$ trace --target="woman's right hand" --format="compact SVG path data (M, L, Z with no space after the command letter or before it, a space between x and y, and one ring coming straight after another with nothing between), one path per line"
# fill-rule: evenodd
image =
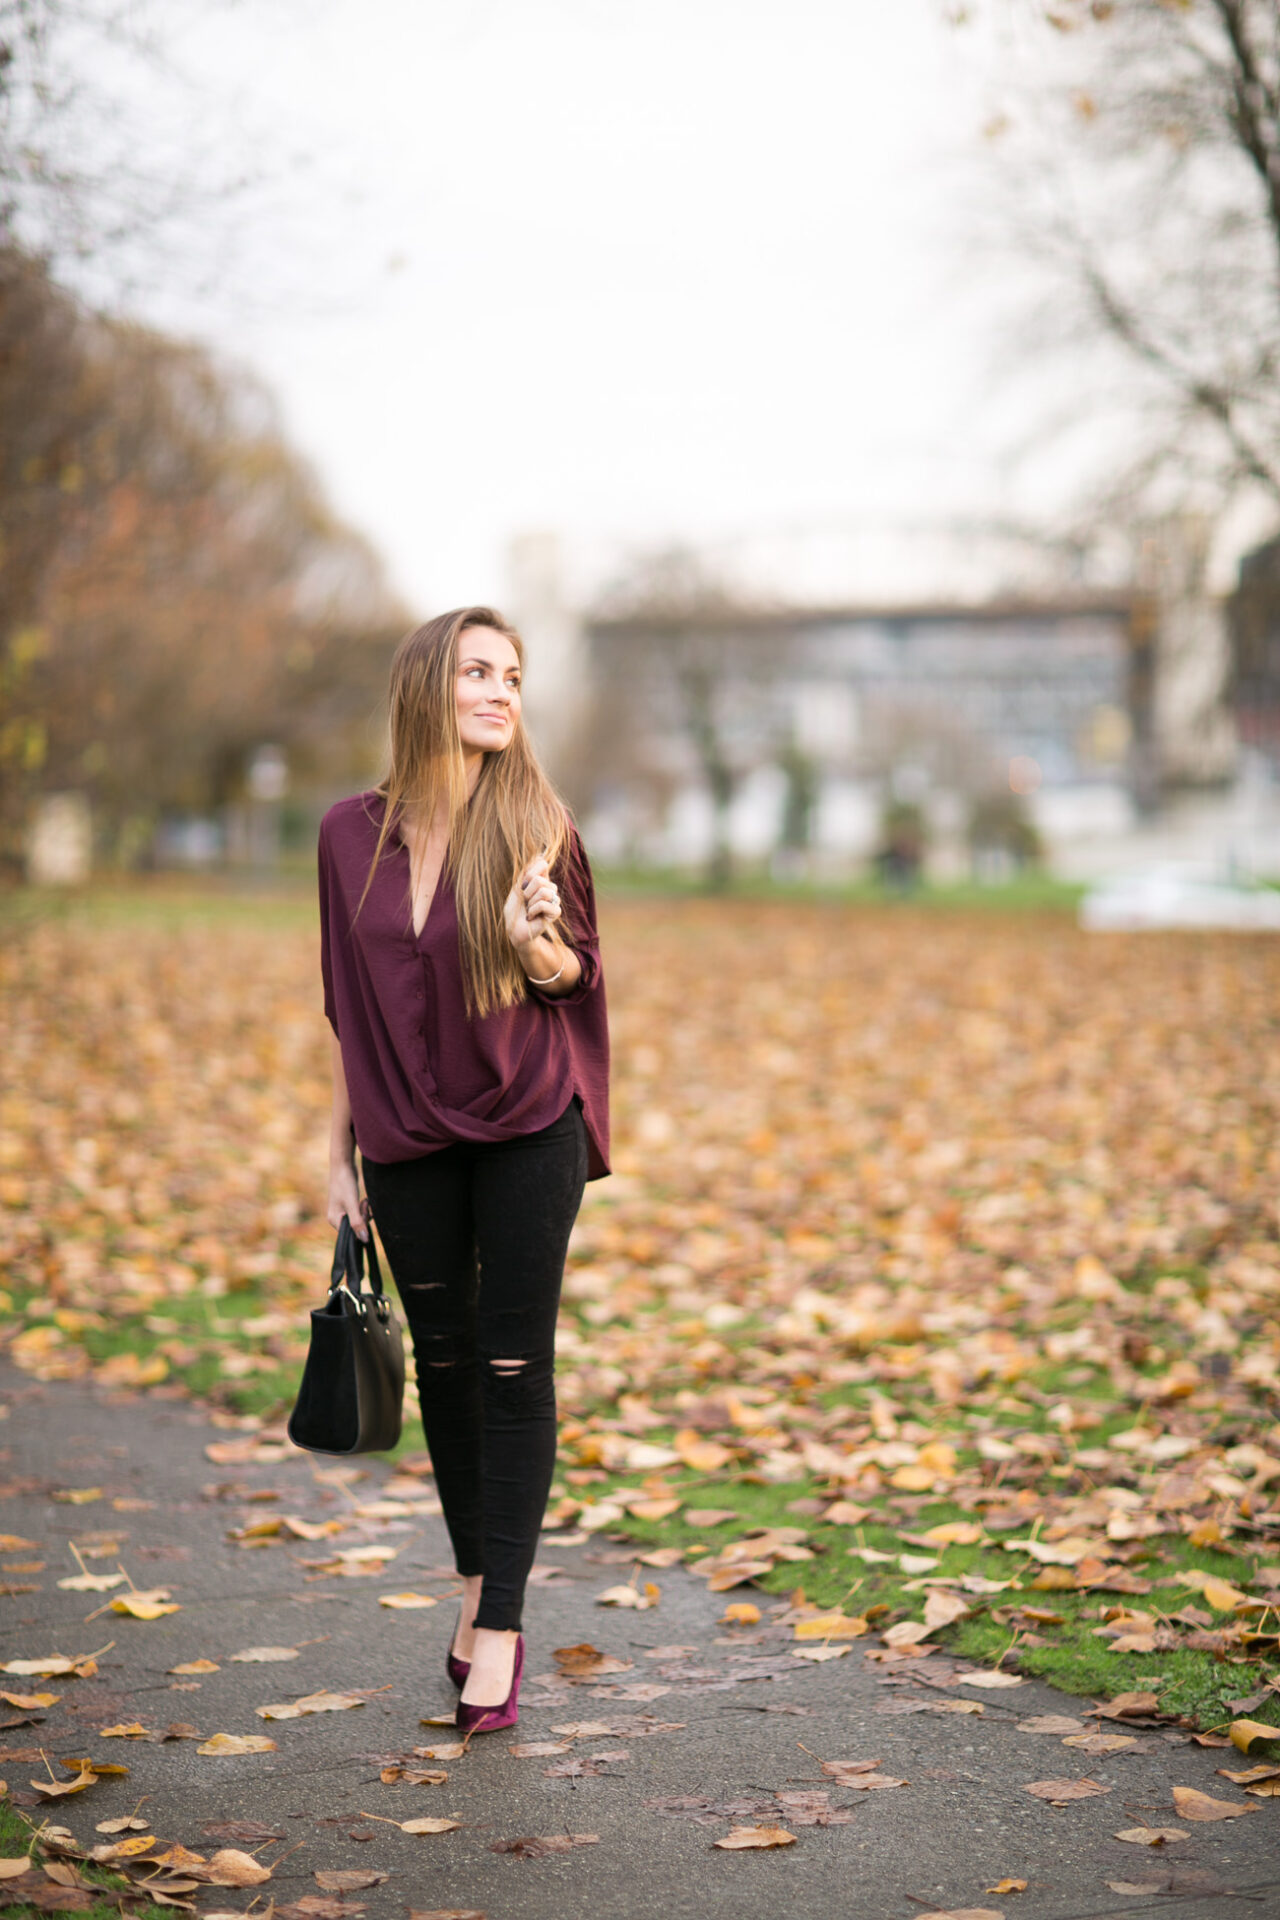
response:
M367 1242L369 1235L366 1223L371 1211L368 1199L360 1195L354 1163L344 1162L330 1167L327 1213L328 1223L335 1231L339 1229L344 1216L349 1220L352 1228L362 1241Z

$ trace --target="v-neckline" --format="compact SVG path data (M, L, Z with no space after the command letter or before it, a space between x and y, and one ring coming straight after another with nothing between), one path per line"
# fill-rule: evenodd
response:
M447 847L441 859L431 892L427 899L425 913L420 927L415 924L413 889L413 855L401 825L396 828L397 839L405 854L409 870L409 886L411 915L410 926L415 945L420 943L431 920L434 907L439 895L447 861Z

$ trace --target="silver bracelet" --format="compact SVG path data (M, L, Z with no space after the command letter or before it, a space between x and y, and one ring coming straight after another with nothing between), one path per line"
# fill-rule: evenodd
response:
M553 983L560 978L565 970L567 962L562 964L560 969L554 974L543 979L539 979L532 976L526 976L529 984L536 987L542 987Z

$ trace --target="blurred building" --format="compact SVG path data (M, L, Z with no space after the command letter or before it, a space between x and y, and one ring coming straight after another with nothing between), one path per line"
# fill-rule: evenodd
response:
M689 553L661 556L582 596L577 606L546 542L538 546L537 594L515 594L539 682L543 619L572 675L547 750L584 819L597 857L635 865L693 866L728 855L797 872L850 872L876 852L892 808L919 810L935 873L957 873L981 864L980 836L993 822L1021 815L1024 846L1039 841L1051 865L1083 876L1169 837L1213 840L1229 813L1237 764L1225 607L1206 587L1207 534L1197 522L1176 521L1147 534L1124 566L1093 569L1022 549L1021 578L1004 553L984 574L972 550L932 574L930 595L788 606L782 596ZM543 706L556 710L557 692L543 680ZM1280 653L1280 571L1276 572L1276 634ZM941 591L946 571L964 591Z

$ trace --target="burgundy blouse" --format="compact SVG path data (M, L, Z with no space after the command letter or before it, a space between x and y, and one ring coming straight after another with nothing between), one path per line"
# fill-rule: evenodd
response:
M354 918L372 859L386 802L370 790L336 803L321 821L318 854L322 969L325 1013L340 1043L357 1144L373 1162L395 1162L426 1155L456 1141L499 1142L530 1134L555 1122L576 1093L581 1099L588 1138L590 1179L608 1174L608 1030L592 880L584 848L574 827L553 875L563 898L565 935L581 962L581 980L570 993L553 997L532 991L523 1003L469 1018L464 1003L456 903L451 880L443 870L420 937L412 932L409 852L398 832L390 834L359 918Z

